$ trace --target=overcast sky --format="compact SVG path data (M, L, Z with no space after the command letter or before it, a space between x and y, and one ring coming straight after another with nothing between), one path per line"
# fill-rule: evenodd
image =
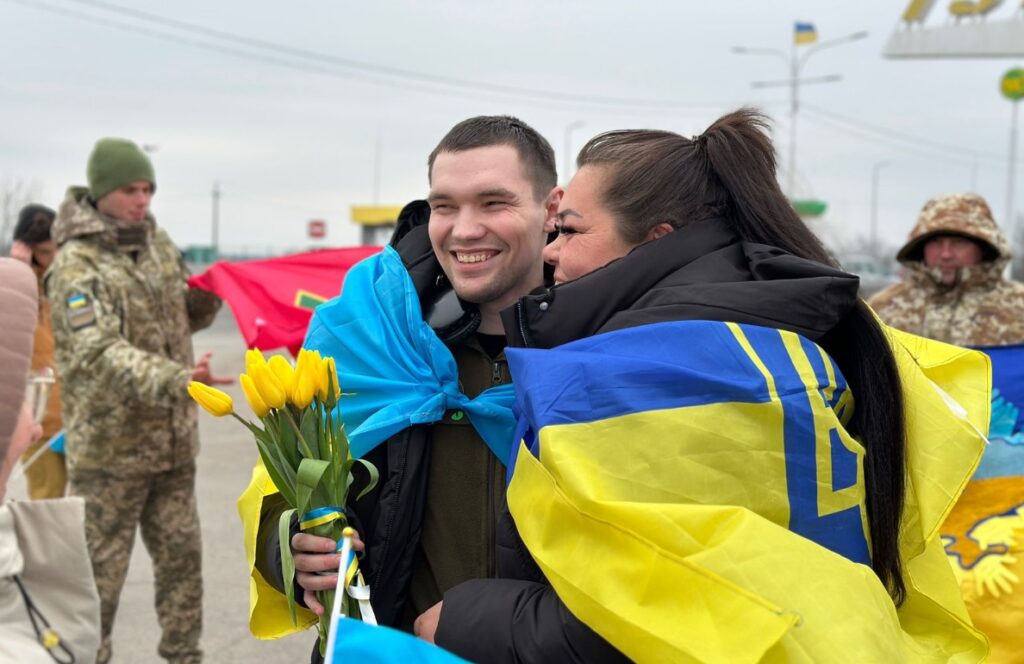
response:
M380 142L380 203L401 204L427 192L425 157L452 123L476 114L512 113L534 126L551 141L564 168L567 126L584 122L569 134L573 155L593 133L619 127L658 127L695 135L720 114L744 103L760 106L776 120L777 146L785 166L789 121L786 88L754 89L750 82L786 78L785 64L778 57L734 55L731 45L790 49L794 20L814 22L822 41L867 29L869 38L814 54L803 71L807 77L842 74L842 82L803 87L798 133L797 173L801 195L827 201L827 219L815 223L832 243L868 233L872 165L889 160L881 175L879 218L883 237L894 244L904 237L924 201L935 194L974 189L988 198L1001 224L1006 210L1006 162L1011 104L999 95L998 82L1014 60L887 60L881 52L904 7L893 0L828 1L730 0L669 2L432 0L395 2L186 0L116 0L136 13L109 10L113 5L83 0L0 0L0 182L31 182L44 203L57 207L68 185L84 183L86 158L97 137L123 136L153 147L158 186L153 212L179 245L208 243L212 182L222 183L221 242L226 247L301 247L308 219L326 219L332 245L356 244L359 231L349 223L349 205L374 203L376 145ZM476 89L438 84L443 78L480 83ZM932 22L941 21L945 3L937 3ZM1024 192L1018 188L1018 210L1024 209Z

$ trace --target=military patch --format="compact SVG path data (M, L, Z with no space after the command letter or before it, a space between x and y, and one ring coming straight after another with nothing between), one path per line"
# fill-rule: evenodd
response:
M92 301L84 294L76 294L69 297L66 302L66 308L69 324L72 330L79 330L96 324L96 319Z

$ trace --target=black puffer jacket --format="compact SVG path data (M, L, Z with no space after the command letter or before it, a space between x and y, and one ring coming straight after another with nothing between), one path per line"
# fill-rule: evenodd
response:
M510 346L549 348L595 334L666 321L693 320L730 321L788 330L817 341L855 307L859 278L819 263L801 259L773 247L741 242L725 220L707 220L673 232L584 277L528 296L502 314ZM468 659L479 662L619 662L627 659L567 610L530 556L506 508L498 529L498 579L465 582L446 592L436 643Z

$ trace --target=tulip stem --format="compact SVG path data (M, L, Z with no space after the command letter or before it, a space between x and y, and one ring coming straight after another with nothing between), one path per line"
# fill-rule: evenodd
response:
M309 445L305 440L300 429L291 412L286 406L283 411L286 415L292 427L296 434L298 442L302 447L303 454L307 458L318 458L313 453Z
M255 432L257 429L257 427L247 420L241 417L234 412L231 412L230 415L247 427L251 431Z

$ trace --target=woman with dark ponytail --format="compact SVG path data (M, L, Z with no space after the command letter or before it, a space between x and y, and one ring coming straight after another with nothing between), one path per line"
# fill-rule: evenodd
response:
M987 397L984 359L885 329L857 294L859 279L842 271L794 211L777 184L775 158L764 115L746 108L721 117L692 140L667 131L625 130L599 134L585 145L559 209L558 236L544 251L556 285L523 299L503 314L521 417L522 446L509 464L508 517L499 529L498 580L468 581L445 594L436 642L473 661L917 661L982 660L985 638L971 628L936 531L981 457Z

